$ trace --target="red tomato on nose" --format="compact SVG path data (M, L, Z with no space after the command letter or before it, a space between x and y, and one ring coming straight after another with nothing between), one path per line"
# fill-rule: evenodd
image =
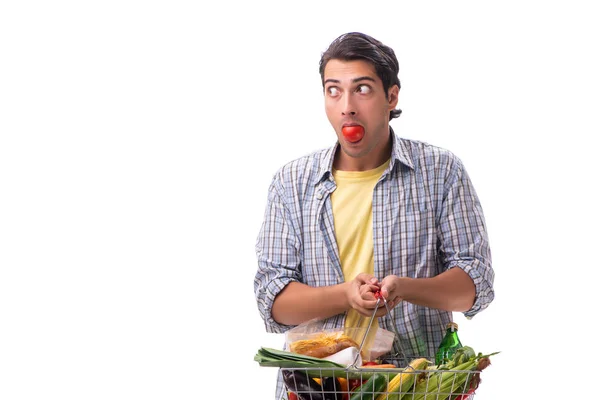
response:
M364 135L364 129L362 126L356 125L352 125L354 126L344 126L342 129L342 133L345 138L349 141L353 143L358 141L362 139Z

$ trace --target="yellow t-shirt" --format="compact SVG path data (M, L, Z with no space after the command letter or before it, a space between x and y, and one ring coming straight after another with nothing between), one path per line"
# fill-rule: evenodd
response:
M345 281L353 280L360 272L374 273L372 207L373 190L377 182L389 164L389 160L375 169L364 171L345 171L333 170L333 174L337 187L331 196L332 208L334 220L334 227L342 269ZM353 309L348 312L345 324L345 328L366 328L371 317L364 317ZM364 331L354 335L349 331L347 332L360 344L364 335ZM377 319L375 319L372 327L369 331L369 339L376 331ZM369 346L367 341L364 346Z

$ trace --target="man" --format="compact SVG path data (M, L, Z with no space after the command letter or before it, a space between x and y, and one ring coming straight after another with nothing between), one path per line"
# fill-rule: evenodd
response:
M362 33L347 33L334 40L321 58L320 71L324 93L326 114L337 136L337 143L331 148L316 152L286 164L275 175L269 190L265 216L256 245L258 264L254 285L258 307L268 332L282 333L296 325L315 318L323 319L324 328L367 327L376 303L374 292L379 290L388 303L390 313L383 307L376 311L378 325L399 334L402 347L407 355L432 356L443 337L446 324L452 320L452 312L463 312L468 319L486 308L494 298L493 284L494 276L483 213L476 194L461 161L449 151L422 142L398 138L388 123L402 112L396 109L400 87L398 62L393 50L375 39Z

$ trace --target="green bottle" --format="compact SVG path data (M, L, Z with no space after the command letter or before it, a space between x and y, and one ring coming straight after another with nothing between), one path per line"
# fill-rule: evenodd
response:
M462 347L462 345L457 334L458 326L455 322L451 322L446 325L446 333L440 344L436 353L435 362L438 366L447 362L452 359L455 352L458 348Z

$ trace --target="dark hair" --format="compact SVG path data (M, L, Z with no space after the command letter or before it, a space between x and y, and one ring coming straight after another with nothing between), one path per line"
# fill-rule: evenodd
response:
M398 77L399 69L399 63L392 48L385 45L379 41L365 34L357 32L350 32L340 36L333 41L322 55L319 64L319 70L321 77L323 87L324 85L324 72L326 64L333 59L337 59L346 61L357 60L364 60L374 65L377 76L381 79L386 96L388 95L388 89L396 84L400 88L400 81ZM401 113L400 108L390 111L389 120L399 117Z

